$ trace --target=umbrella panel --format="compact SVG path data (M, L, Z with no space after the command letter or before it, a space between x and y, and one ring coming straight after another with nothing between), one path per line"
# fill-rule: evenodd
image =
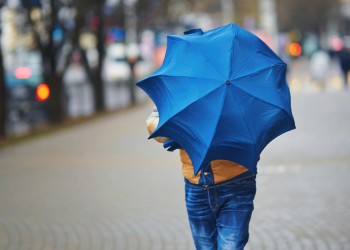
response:
M233 83L231 89L233 93L241 111L252 139L254 141L256 154L256 160L258 160L261 153L268 143L272 141L273 139L286 132L295 128L294 121L292 121L287 112L283 109L279 107L260 99L260 98L246 92L238 87Z
M294 120L292 115L291 106L291 100L288 86L286 83L286 66L283 62L283 64L277 64L270 67L265 68L254 73L243 77L232 79L231 81L235 86L248 93L264 101L272 104L285 110L291 118L291 121L294 125Z
M230 70L229 79L238 78L247 75L249 75L264 68L272 66L276 64L284 64L282 60L262 41L257 37L251 33L243 29L236 25L234 25L230 28L235 32L234 38L232 44L233 45L232 50L230 65Z

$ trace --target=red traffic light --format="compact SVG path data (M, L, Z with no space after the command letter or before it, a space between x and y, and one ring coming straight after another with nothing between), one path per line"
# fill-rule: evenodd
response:
M36 92L36 96L37 100L42 101L44 101L48 99L50 92L49 87L45 84L41 84L37 87Z

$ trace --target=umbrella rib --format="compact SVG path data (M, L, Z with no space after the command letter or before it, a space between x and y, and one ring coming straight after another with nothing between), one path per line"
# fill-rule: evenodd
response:
M264 86L260 86L252 85L244 83L245 86L255 87L260 88L271 88L276 89L274 87ZM281 75L281 73L282 75L284 71L282 72L281 70L279 73L278 79L280 79ZM235 85L239 84L243 84L241 83L235 83Z
M210 147L211 147L212 142L217 130L217 127L221 118L222 110L223 110L224 102L226 98L226 90L224 93L224 98L222 98L221 108L220 110L220 114L217 121L214 132L213 132L209 146L206 151L205 154L206 156L208 152ZM203 162L205 159L204 157ZM201 166L203 163L202 161Z
M234 91L233 92L231 87L230 89L233 95L235 101L240 111L240 112L242 115L244 122L245 123L248 130L249 134L251 138L251 140L254 144L254 151L255 149L254 155L256 152L256 144L255 140L254 140L248 125L244 115L240 106L236 99L236 97Z
M232 24L233 28L233 29L232 29L231 28L233 39L233 41L231 45L231 50L230 61L230 65L228 79L231 75L232 70L233 56L233 49L236 38L236 28L233 24L232 22ZM234 33L233 35L233 30L234 29Z
M252 51L248 58L246 60L239 68L239 69L234 72L235 76L243 66L247 64L249 60L252 56L254 51L256 50ZM236 28L237 30L236 26L232 26L234 27L235 35L234 33L234 37L231 47L232 45L231 50L231 56L232 58L233 56L233 49L236 38ZM230 78L232 74L232 65L233 61L231 57L230 63L230 65L229 78Z
M276 63L272 65L261 69L254 72L250 73L246 75L241 76L236 78L231 79L233 82L233 80L237 80L243 78L256 74L261 73L259 72L264 71L266 70L274 67L275 66L283 65L283 66L287 65L284 63Z
M211 60L209 60L193 46L188 42L186 44L190 46L193 50L197 51L198 53L202 55L202 57L212 65L213 69L215 69L219 75L223 75L222 74L214 65L215 64L212 64ZM173 37L169 36L169 39L172 39L178 41L186 42L185 40L177 38L178 37Z
M234 75L236 75L242 67L246 65L247 64L249 59L252 57L253 53L253 51L246 60L239 68L239 69L234 72ZM230 72L231 72L231 68L230 67ZM231 73L230 74L231 77ZM233 79L235 79L234 77Z
M168 75L161 74L159 75L153 76L150 78L157 77L163 77L161 76L166 77L182 77L187 78L185 77L190 78L196 78L200 79L211 80L215 81L220 82L218 79L203 77L188 76L184 76Z
M251 96L254 98L255 98L267 104L271 105L284 111L290 119L294 125L295 127L295 123L294 120L285 109L274 104L268 102L260 98L253 95L241 88L235 84L234 86L238 88L242 91Z
M203 79L207 80L211 80L219 82L221 82L217 79L204 77L188 76L183 76L171 75L159 74L157 75L152 75L144 79L143 79L136 84L137 86L141 85L148 80L153 78L160 77L182 77Z

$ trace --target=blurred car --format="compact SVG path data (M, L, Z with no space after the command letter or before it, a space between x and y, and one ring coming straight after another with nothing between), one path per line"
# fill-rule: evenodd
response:
M40 54L35 51L18 51L6 58L5 78L8 95L7 111L8 113L8 131L12 134L26 133L30 129L32 125L43 123L48 120L48 106L47 97L43 99L37 94L38 86L44 83L42 75L42 70Z
M48 103L46 99L40 99L37 94L37 87L42 84L41 77L35 76L31 78L25 79L17 79L12 76L11 73L7 73L6 78L8 97L7 109L8 113L8 132L11 134L18 134L27 133L33 125L37 124L44 123L48 120Z

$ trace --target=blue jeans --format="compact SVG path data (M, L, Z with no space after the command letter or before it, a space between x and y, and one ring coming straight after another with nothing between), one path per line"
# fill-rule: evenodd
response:
M189 221L195 245L197 250L243 250L249 238L248 228L252 212L254 208L253 201L256 191L255 175L245 179L209 189L201 189L185 185L186 203Z

